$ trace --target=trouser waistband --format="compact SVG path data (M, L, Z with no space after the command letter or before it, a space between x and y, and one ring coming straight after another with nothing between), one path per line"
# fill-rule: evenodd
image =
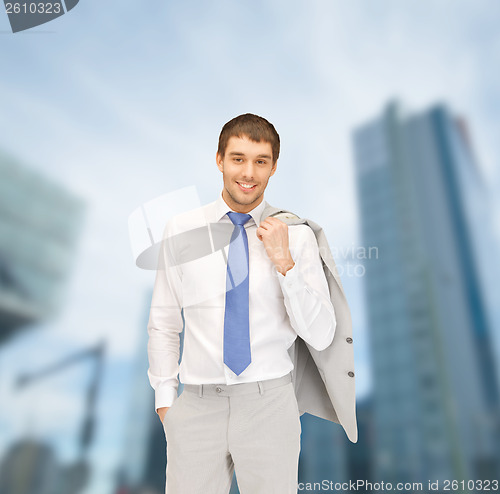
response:
M266 390L285 385L292 382L292 373L290 372L284 376L272 379L253 382L232 384L184 384L184 390L190 392L198 393L200 397L205 396L238 396L257 392L261 394Z

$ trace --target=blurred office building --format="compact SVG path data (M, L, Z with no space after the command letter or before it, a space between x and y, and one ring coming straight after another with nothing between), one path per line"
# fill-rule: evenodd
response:
M82 227L85 202L46 176L0 150L0 348L23 329L41 327L43 323L55 316L66 300L64 293L67 281L72 268L79 234ZM84 454L91 439L92 415L90 411L82 425L81 454L77 460L69 464L60 464L53 445L30 435L19 437L6 446L0 461L0 493L11 494L46 493L51 494L80 492L88 479L89 466ZM35 383L54 373L58 373L71 363L71 357L62 362L29 375L24 375L16 383L16 390ZM95 382L89 391L89 402L93 403Z
M83 201L35 170L26 166L7 154L0 152L0 346L23 327L41 322L54 315L65 299L64 295L65 281L72 266L75 253L77 238L82 226L84 207Z
M299 483L308 484L327 482L349 482L349 470L347 462L347 451L352 444L339 424L305 413L301 417L302 432L301 437L301 446L299 468Z
M349 444L346 450L347 479L355 483L359 481L374 482L372 469L374 455L373 444L373 398L371 394L363 398L356 400L356 413L358 432L358 441L354 444ZM368 490L362 484L357 492L367 492Z
M497 246L492 237L487 194L482 175L475 159L465 121L454 116L445 105L440 104L417 114L407 113L398 102L390 102L380 117L355 129L353 139L360 212L362 242L365 249L365 286L373 367L373 475L375 480L389 482L423 482L426 489L428 480L461 480L498 478L499 469L499 408L498 359L494 349L492 334L496 323L489 296L495 288L489 284L487 269L496 269Z

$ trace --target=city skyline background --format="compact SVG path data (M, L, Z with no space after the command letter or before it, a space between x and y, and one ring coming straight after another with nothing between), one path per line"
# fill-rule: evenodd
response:
M54 320L34 325L0 347L0 457L15 438L30 432L53 443L61 460L75 459L91 364L71 366L64 374L26 392L17 392L13 384L20 373L33 372L106 339L106 362L97 405L99 426L90 452L95 464L89 493L111 492L114 471L121 462L134 363L145 350L143 334L154 274L135 267L128 236L128 215L140 205L163 194L187 186L195 186L203 203L211 202L221 190L221 176L215 165L216 142L223 123L243 112L257 113L274 123L283 144L276 174L271 179L264 197L269 203L289 209L322 225L333 249L360 250L360 221L351 136L356 127L379 116L387 102L397 98L412 112L420 112L440 102L467 120L476 157L490 195L493 237L499 242L500 140L499 76L494 69L500 57L499 5L493 1L467 2L311 2L306 5L283 2L199 2L142 7L113 1L102 6L83 0L70 13L32 30L12 35L6 16L0 16L1 75L0 149L22 165L40 173L86 203L76 249L60 309ZM345 274L341 277L353 313L357 397L365 398L372 388L366 311L363 299L363 279ZM354 261L336 256L338 266Z

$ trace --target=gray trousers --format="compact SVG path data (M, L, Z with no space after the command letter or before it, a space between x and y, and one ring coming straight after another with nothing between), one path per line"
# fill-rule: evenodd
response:
M240 494L297 494L297 489L301 431L300 416L291 376L288 374L280 378L262 381L229 385L223 384L185 385L183 393L177 398L167 412L163 422L167 443L166 494L228 494L235 470Z

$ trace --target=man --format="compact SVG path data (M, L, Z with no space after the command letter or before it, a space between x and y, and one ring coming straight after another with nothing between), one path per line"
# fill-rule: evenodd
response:
M294 366L288 351L298 336L319 352L332 343L336 327L336 318L315 235L312 229L304 224L290 226L275 217L260 218L267 204L263 196L269 180L276 172L280 146L279 137L273 125L263 118L252 114L243 114L225 124L220 134L216 163L223 176L223 190L215 202L172 218L166 225L148 326L149 380L155 391L155 407L164 426L167 442L166 490L168 494L220 494L229 492L234 469L241 494L271 493L288 494L297 492L301 428L299 411L291 377ZM179 335L185 328L182 360L179 367ZM178 374L184 385L184 392L177 398Z

